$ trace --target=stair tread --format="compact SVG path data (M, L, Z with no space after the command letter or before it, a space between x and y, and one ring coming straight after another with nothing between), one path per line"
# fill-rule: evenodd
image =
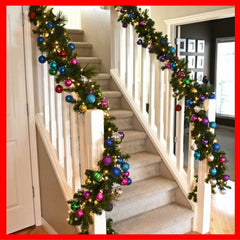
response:
M118 98L122 96L122 94L118 91L102 91L102 93L103 97L108 98Z
M92 80L95 80L93 81L98 80L105 80L106 79L107 80L111 78L111 75L107 73L100 73L96 76L92 77Z
M70 33L83 33L84 31L80 29L67 29L67 32Z
M133 116L133 112L128 110L124 110L120 109L121 110L110 110L109 112L110 116L113 116L117 118L117 119L122 118L131 117Z
M147 152L140 152L132 154L131 153L131 158L129 160L131 164L131 168L134 169L132 168L144 167L144 166L156 163L159 163L161 161L161 157L158 155Z
M79 62L83 62L96 63L101 63L101 59L96 57L77 57L77 59Z
M142 131L130 130L125 130L124 133L125 136L123 140L123 144L131 141L141 139L145 139L147 135L146 134L146 133Z
M92 44L87 42L77 42L75 41L71 43L75 44L76 47L80 46L81 47L91 48L92 46Z
M193 217L193 211L177 204L173 203L159 208L157 208L149 211L130 218L129 219L125 219L114 224L113 226L118 233L123 234L154 234L165 233L164 229L171 227L178 223L178 221L183 221L181 220L189 219Z

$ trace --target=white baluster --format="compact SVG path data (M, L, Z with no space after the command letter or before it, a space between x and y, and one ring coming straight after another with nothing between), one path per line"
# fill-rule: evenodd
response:
M188 153L188 159L187 176L187 183L189 187L189 191L191 191L193 186L195 171L194 167L194 163L193 150L191 148L194 142L192 138L191 138L192 124L189 124L189 136Z
M120 64L119 68L120 78L123 82L125 82L126 72L126 30L125 28L121 28L120 31Z
M149 123L150 125L154 130L155 126L155 55L151 54L150 57L150 88L149 105Z
M139 77L139 63L138 65L139 54L138 56L139 47L136 43L137 39L137 35L138 34L134 33L133 42L133 74L133 98L137 104L138 103L139 103L138 91Z

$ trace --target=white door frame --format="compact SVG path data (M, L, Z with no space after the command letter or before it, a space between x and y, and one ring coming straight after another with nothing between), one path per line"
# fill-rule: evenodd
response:
M235 9L233 6L232 8L228 8L220 10L213 11L201 13L199 14L191 15L178 18L166 20L164 22L166 23L167 27L167 33L169 40L172 44L174 44L176 36L176 26L181 25L194 23L213 20L227 18L236 16L235 15ZM198 206L195 210L193 225L193 231L196 231L203 234L208 232L209 230L209 211L208 207L210 207L211 198L211 194L207 199L207 208L204 204L204 202L198 203ZM202 209L203 209L203 212L199 214L197 210L197 208ZM181 29L178 29L178 33L180 34ZM206 215L204 215L204 212L206 212ZM207 219L205 219L206 217L207 215Z
M31 24L28 17L28 6L23 6L23 20L24 28L23 26L24 36L25 61L26 81L27 102L28 104L28 123L29 129L30 151L31 164L32 176L32 182L34 189L34 197L33 202L34 200L35 223L36 226L42 225L41 214L40 190L39 184L38 163L37 147L36 136L35 113L34 100L33 73L32 63L33 65L32 59L32 55L31 32L32 34Z

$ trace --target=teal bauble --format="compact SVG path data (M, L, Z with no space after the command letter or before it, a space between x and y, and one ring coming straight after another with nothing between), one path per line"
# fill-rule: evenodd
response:
M215 176L217 173L217 169L215 168L210 168L209 173L210 175Z
M126 162L124 162L121 164L121 168L123 171L127 171L129 168L130 167L128 163Z
M195 151L194 156L195 159L199 159L201 156L202 155L198 152L196 152Z
M56 70L58 66L56 62L54 61L53 61L49 63L49 68L52 69Z
M86 101L86 102L91 104L95 102L96 98L95 95L91 94L89 94L88 96L87 94Z

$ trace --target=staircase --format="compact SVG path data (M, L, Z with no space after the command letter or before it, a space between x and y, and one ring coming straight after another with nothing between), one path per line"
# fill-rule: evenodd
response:
M69 37L75 45L78 56L78 60L82 66L88 64L95 65L100 74L92 79L100 85L104 97L109 101L111 110L110 109L109 114L116 117L115 123L121 131L124 131L125 136L121 145L121 153L130 153L131 157L129 160L130 166L130 176L133 182L128 186L121 186L123 193L115 203L113 210L107 213L106 216L112 218L114 222L114 229L121 234L183 234L192 231L192 226L193 212L188 201L184 196L165 165L158 154L151 141L145 132L126 101L108 73L101 73L101 59L91 56L92 45L89 43L82 42L83 31L79 30L68 30Z

